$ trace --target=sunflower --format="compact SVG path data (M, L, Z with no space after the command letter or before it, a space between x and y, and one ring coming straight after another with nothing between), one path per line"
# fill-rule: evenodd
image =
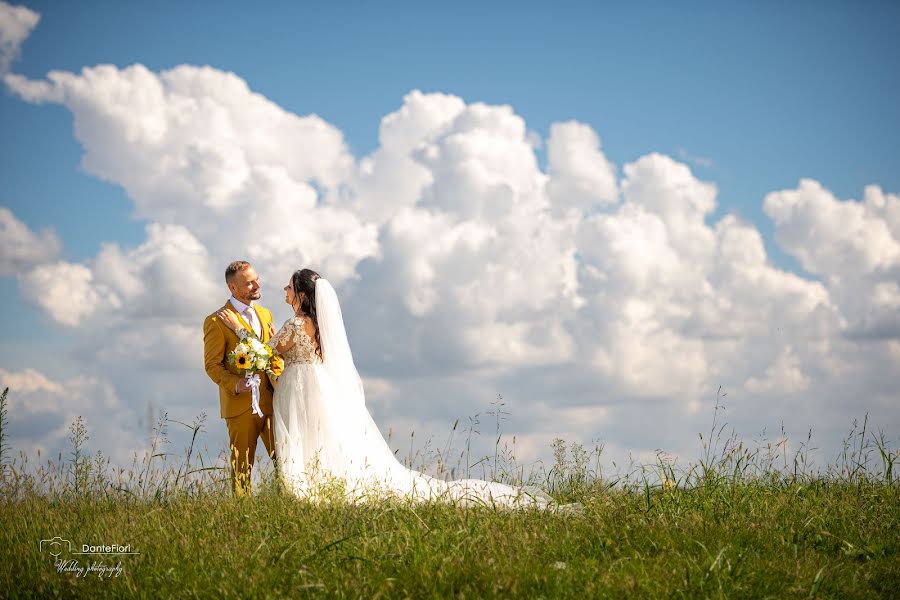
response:
M249 366L250 360L248 356L243 353L238 353L235 358L235 365L240 369L244 369Z

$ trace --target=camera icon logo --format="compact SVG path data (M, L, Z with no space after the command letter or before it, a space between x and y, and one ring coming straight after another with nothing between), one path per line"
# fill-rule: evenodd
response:
M71 553L71 542L58 536L56 536L51 539L45 539L40 541L40 551L42 552L46 551L55 558L58 558L61 553L65 550Z

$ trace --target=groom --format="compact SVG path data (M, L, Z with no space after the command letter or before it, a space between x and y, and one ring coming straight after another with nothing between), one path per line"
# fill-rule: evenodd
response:
M231 486L232 492L239 495L250 492L250 479L258 438L262 437L266 451L274 462L276 458L272 418L273 410L273 385L267 377L262 377L259 388L261 417L252 411L252 396L250 386L234 365L229 364L227 357L240 341L236 334L213 313L206 317L204 324L204 357L206 374L219 386L220 416L225 419L228 428L230 444ZM247 261L233 261L226 269L225 280L232 295L222 309L235 312L244 327L265 344L273 333L272 316L269 310L254 302L261 296L258 274ZM273 371L279 375L283 364L279 358L273 364Z

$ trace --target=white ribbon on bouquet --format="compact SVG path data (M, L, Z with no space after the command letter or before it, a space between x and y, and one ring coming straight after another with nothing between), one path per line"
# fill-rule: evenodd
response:
M247 373L245 377L251 389L252 403L252 413L262 417L263 415L260 406L260 395L259 388L261 380L259 373Z

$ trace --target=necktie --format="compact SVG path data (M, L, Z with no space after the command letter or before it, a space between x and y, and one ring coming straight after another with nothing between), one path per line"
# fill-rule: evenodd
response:
M257 337L260 337L261 335L260 327L255 312L252 307L248 307L242 314L249 325L250 325Z

